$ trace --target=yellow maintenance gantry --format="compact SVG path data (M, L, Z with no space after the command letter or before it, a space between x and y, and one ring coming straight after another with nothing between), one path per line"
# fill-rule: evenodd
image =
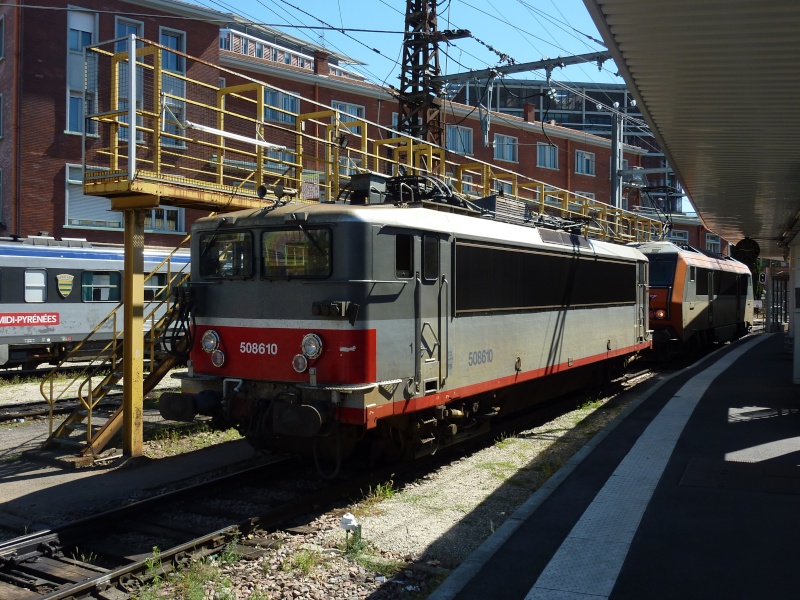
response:
M335 202L354 176L364 172L426 174L443 178L469 200L489 196L502 186L506 197L526 203L531 212L585 221L584 234L593 238L625 242L650 239L662 234L661 222L550 186L507 170L460 155L316 103L266 83L142 39L132 36L87 47L85 97L87 112L84 140L84 193L110 198L112 210L125 211L125 255L123 363L123 448L125 455L138 456L142 454L143 374L144 347L143 328L143 260L145 211L161 205L197 208L220 212L262 207L289 199L302 202ZM307 111L291 112L285 106L298 106ZM294 96L298 101L285 103L286 96Z

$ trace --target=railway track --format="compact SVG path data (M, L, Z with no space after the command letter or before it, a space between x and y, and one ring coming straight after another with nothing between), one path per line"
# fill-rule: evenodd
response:
M234 545L238 556L254 555L270 543L267 533L319 507L349 496L389 476L388 471L344 477L344 482L321 482L311 468L299 466L295 459L281 459L145 500L50 530L34 533L0 543L0 598L11 600L44 599L51 600L89 598L116 600L135 594L153 577L163 577L177 565L221 552L227 546ZM154 568L154 551L159 558Z
M238 556L257 555L270 544L269 532L287 526L297 517L320 511L319 507L361 494L364 490L391 479L396 481L418 477L420 471L434 468L449 460L449 447L429 460L389 467L367 474L351 471L332 481L321 480L312 466L289 460L271 462L55 528L0 543L0 597L11 600L85 598L116 600L133 596L154 577L164 577L178 565L219 553L232 546ZM574 408L578 395L572 394L505 421L498 428L452 448L462 452L493 442L505 431L517 431L542 424ZM605 391L610 394L637 385L651 376L649 369L618 381Z

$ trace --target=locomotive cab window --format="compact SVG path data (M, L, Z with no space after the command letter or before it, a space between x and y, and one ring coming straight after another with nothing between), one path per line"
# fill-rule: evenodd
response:
M252 257L252 235L248 232L228 232L224 233L210 233L202 234L200 238L200 276L205 279L244 278L252 276L253 272Z
M262 273L265 278L327 278L331 272L331 231L327 228L304 227L263 232L261 244Z
M396 278L408 278L412 277L413 271L413 236L406 234L397 234L395 242L396 249L395 258Z
M649 285L659 287L668 287L673 285L675 273L676 263L676 258L662 258L649 255L650 263Z
M82 300L85 302L97 302L112 301L119 302L121 299L120 286L121 276L118 271L85 271L81 275Z
M41 303L46 301L47 296L46 275L46 271L42 269L29 269L25 271L25 302L36 303Z

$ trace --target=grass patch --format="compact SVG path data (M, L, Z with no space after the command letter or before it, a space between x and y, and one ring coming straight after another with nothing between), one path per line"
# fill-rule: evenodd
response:
M323 563L323 558L321 553L315 550L305 549L289 557L281 566L281 570L286 571L298 572L303 575L307 575L317 566ZM268 568L269 567L266 563L264 566Z
M367 514L373 513L379 504L384 501L393 498L397 491L395 488L393 480L390 480L384 483L380 483L373 487L371 486L366 494L364 494L364 498L358 503L360 512Z
M518 442L518 438L511 434L502 433L496 441L494 445L500 449L507 449L513 445Z
M237 440L242 437L235 428L224 430L216 430L203 423L192 423L183 425L171 424L166 426L162 423L149 424L145 423L145 454L153 458L170 456L201 449L225 442Z

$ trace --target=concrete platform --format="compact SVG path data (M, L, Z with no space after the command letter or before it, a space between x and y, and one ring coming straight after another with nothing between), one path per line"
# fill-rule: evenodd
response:
M785 352L782 334L760 334L721 349L700 363L656 384L620 419L601 433L541 489L439 587L432 600L596 599L795 598L800 594L800 569L796 568L800 547L800 408L797 387L791 383L791 356Z
M190 483L197 478L220 473L261 460L246 440L237 440L188 453L156 460L141 458L117 461L107 468L97 467L78 469L49 465L39 460L17 460L0 464L0 527L10 533L22 534L48 529L67 520L110 508L122 502L131 502L151 495L154 489L169 485L177 487Z

